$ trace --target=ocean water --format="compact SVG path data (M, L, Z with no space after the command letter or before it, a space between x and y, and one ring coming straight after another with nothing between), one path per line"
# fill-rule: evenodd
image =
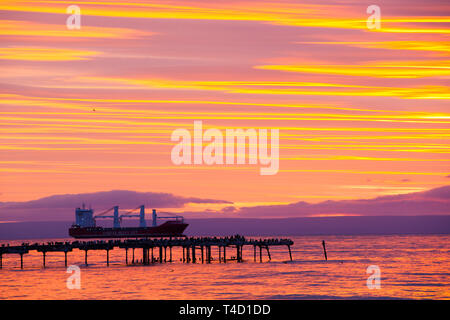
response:
M76 250L68 253L68 264L80 266L80 289L67 289L67 279L72 275L64 268L64 253L48 253L46 257L46 268L42 269L42 254L33 252L24 256L24 269L20 270L20 255L3 255L3 267L0 271L0 299L378 299L450 299L450 256L449 251L450 235L360 235L356 236L308 236L290 237L294 242L292 249L293 261L289 262L289 254L286 247L271 248L272 261L268 262L267 254L263 250L263 263L253 262L253 247L244 248L244 264L230 261L225 264L217 262L218 252L214 249L211 254L217 259L210 264L188 264L180 262L182 251L176 247L173 251L174 262L149 265L125 265L125 249L116 249L110 252L110 266L106 267L106 251L88 251L88 267L84 266L84 252ZM380 289L367 287L367 268L372 265L378 266L380 271ZM68 239L38 239L40 240L14 241L14 243L29 242L63 241ZM322 239L327 243L328 262L323 260ZM142 259L142 251L136 250L135 259ZM227 257L234 256L235 250L228 248ZM131 262L131 250L127 254ZM0 243L12 243L12 241L1 241Z

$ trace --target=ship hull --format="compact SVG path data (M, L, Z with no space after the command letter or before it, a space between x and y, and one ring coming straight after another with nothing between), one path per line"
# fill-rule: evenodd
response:
M78 239L93 238L137 238L160 237L184 237L183 233L189 224L176 222L168 221L158 226L152 227L111 228L95 227L88 227L84 228L76 226L70 227L69 232L70 236Z

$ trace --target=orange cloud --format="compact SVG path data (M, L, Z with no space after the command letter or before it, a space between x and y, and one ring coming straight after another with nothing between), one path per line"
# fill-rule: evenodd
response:
M431 60L429 61L404 61L378 62L356 65L331 65L327 64L319 65L265 65L255 66L256 69L271 70L302 73L309 73L330 74L352 76L359 76L381 78L410 78L433 77L446 77L450 76L450 60Z
M133 18L174 19L197 20L250 21L290 26L328 28L367 30L366 21L367 17L364 11L360 12L360 7L356 7L351 4L346 5L324 4L269 3L241 3L237 5L233 3L219 3L209 2L186 4L182 2L178 3L136 3L101 1L80 1L76 4L83 6L82 15ZM422 27L423 24L440 24L450 22L449 18L445 16L436 16L434 17L383 17L383 27L373 32L394 33L432 33L449 34L450 30L444 28ZM24 0L15 1L11 0L6 3L0 4L0 10L65 14L62 4L66 5L73 4L66 1L40 1Z
M56 48L28 47L9 47L7 48L0 48L0 59L5 60L15 60L38 61L64 61L83 60L87 60L94 56L101 54L99 52L83 50L79 50Z
M84 26L79 30L68 30L65 23L57 24L47 24L27 21L9 20L0 20L0 36L22 36L48 38L105 38L126 39L130 39L153 35L156 33L124 28L97 27L89 26Z

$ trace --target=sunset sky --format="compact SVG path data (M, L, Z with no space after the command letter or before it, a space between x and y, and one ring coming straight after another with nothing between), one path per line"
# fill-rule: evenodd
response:
M183 196L227 200L238 206L285 204L299 201L316 202L328 200L359 199L416 192L450 184L450 105L450 3L446 1L341 1L224 1L138 1L129 3L116 1L7 1L0 2L0 139L0 201L26 201L56 194L96 192L117 189L147 192L166 192ZM257 128L280 129L280 160L278 175L260 176L260 165L173 165L170 155L174 143L169 139L176 128L193 129L194 120L202 120L204 128ZM68 30L66 8L73 3L81 7L81 30ZM381 30L369 30L366 25L368 5L381 7ZM219 208L230 204L188 204L192 209Z

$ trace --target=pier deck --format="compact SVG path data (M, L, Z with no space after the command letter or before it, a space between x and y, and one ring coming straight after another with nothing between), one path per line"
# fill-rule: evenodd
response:
M136 249L142 250L142 264L147 265L154 263L172 262L172 248L181 248L183 252L182 258L182 262L187 263L210 263L213 259L211 252L211 247L217 247L219 254L218 260L221 264L231 260L239 262L243 262L243 246L253 246L253 260L257 262L257 247L259 250L259 262L263 262L263 249L267 252L267 256L269 261L271 260L270 247L275 246L287 246L290 260L292 261L291 245L293 245L293 241L289 239L280 239L276 238L266 239L247 239L242 236L237 235L230 237L188 237L178 238L111 240L77 241L37 243L23 243L20 245L15 245L3 244L0 248L0 270L2 266L3 255L10 254L20 254L21 266L23 270L23 256L31 251L41 252L43 255L43 266L45 269L45 258L47 252L64 252L65 258L65 265L67 268L67 254L75 249L81 250L85 251L85 265L88 266L88 251L93 250L105 250L107 254L106 263L109 267L109 251L115 248L125 249L125 260L127 265L129 264L128 257L128 250L133 250L132 264L135 264L134 254ZM226 259L227 248L236 250L236 254L234 259ZM157 251L157 257L153 256L155 248ZM200 249L200 255L197 259L196 254ZM169 249L169 257L167 257L167 249Z

